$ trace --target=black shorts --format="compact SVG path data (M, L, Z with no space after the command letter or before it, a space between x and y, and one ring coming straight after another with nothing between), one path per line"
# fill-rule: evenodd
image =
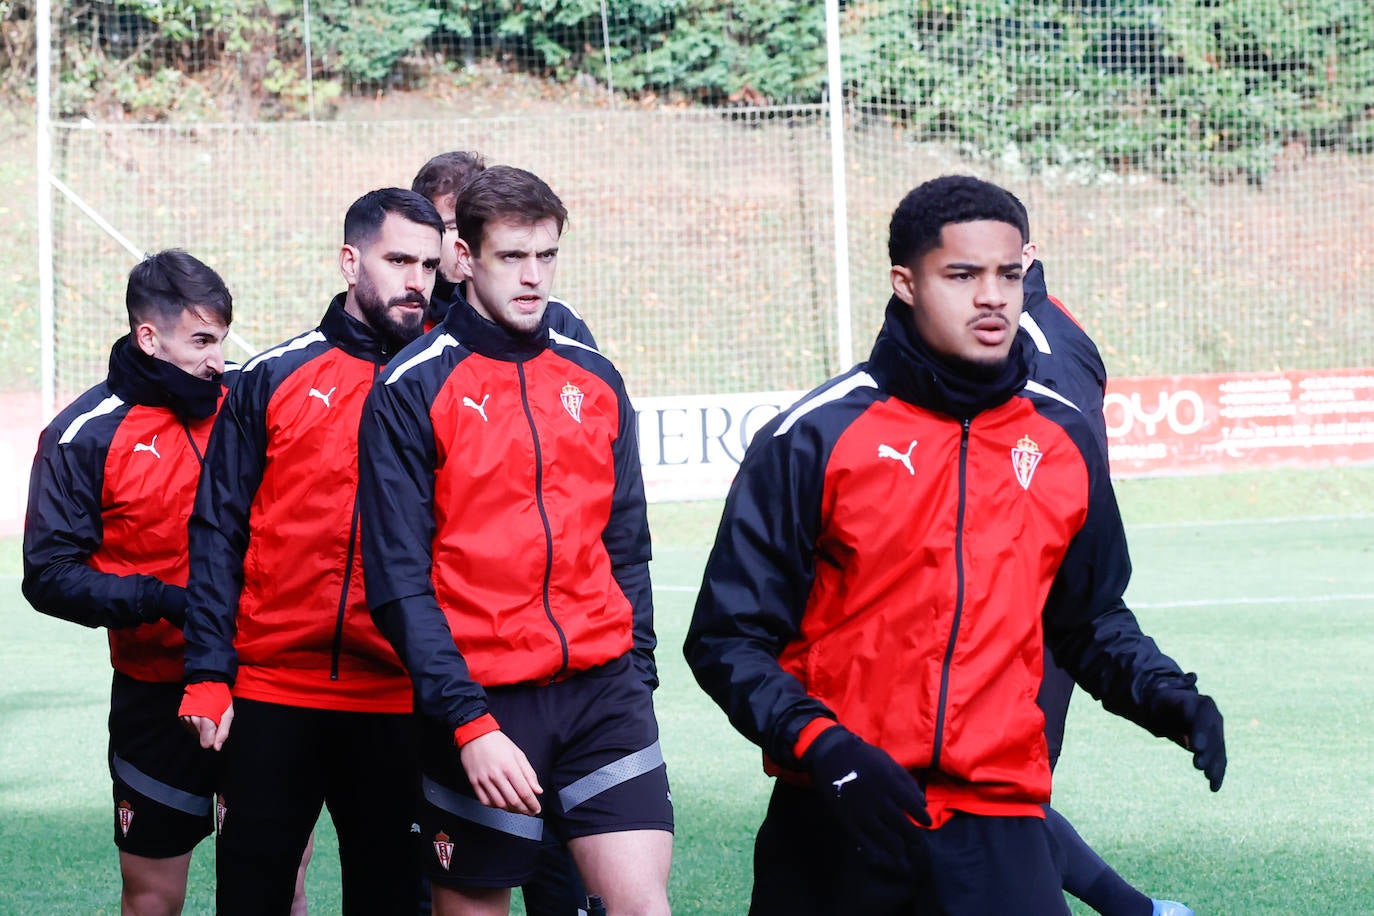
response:
M181 683L146 683L115 671L111 689L108 759L113 782L114 842L121 851L149 858L172 858L189 852L211 832L216 753L199 747L199 740L183 726L177 714L183 692Z
M450 728L426 719L422 745L421 857L431 882L445 887L514 887L525 883L534 873L539 845L547 829L562 842L584 836L640 829L673 831L673 811L650 693L626 656L553 685L499 687L488 690L489 708L503 731L525 754L544 789L539 818L487 807L478 802L464 773Z
M830 916L853 913L868 916L908 916L913 913L997 914L1001 916L1048 916L1069 915L1044 820L1034 817L975 816L958 812L937 830L922 831L920 844L910 847L908 865L901 871L875 867L815 792L778 781L756 839L750 916Z
M415 751L415 718L409 714L314 709L236 698L233 724L221 755L216 856L216 912L222 916L284 916L290 912L299 860L323 807L327 806L337 834L343 914L415 916L420 882L413 829L418 763Z

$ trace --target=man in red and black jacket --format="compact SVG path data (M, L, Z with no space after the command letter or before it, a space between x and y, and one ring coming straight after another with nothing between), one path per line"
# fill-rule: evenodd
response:
M360 197L347 211L339 266L349 289L333 300L318 327L246 362L210 437L207 466L190 523L191 568L186 633L186 694L180 713L200 733L202 746L222 749L217 851L217 904L220 914L284 914L291 903L291 876L323 804L327 804L339 835L345 912L414 914L419 881L410 835L416 774L409 679L387 640L377 631L366 606L358 535L357 430L363 403L385 363L419 332L439 260L442 225L430 202L408 190L382 189Z
M430 200L443 221L445 233L443 239L440 264L425 321L427 331L441 323L453 304L464 301L463 292L467 278L459 264L459 243L457 197L464 185L487 167L484 157L476 152L448 151L430 158L415 175L410 188ZM565 847L550 835L542 844L534 874L520 889L528 916L569 916L587 896L576 867ZM598 345L582 316L568 304L550 297L545 310L549 331L596 349Z
M114 840L120 852L124 912L179 913L184 903L191 851L212 829L213 760L175 719L182 677L187 570L187 525L207 443L222 391L223 341L232 318L232 298L219 274L186 252L174 249L147 256L129 273L126 302L131 332L113 344L107 379L81 395L43 431L33 466L24 536L24 594L38 611L90 627L107 627L112 665L109 762L114 788Z
M1046 642L1062 665L1111 710L1188 747L1216 791L1226 770L1222 722L1215 704L1148 638L1122 600L1131 565L1103 451L1077 407L1030 377L1030 340L1017 332L1023 292L1024 211L1002 188L960 175L923 183L894 212L889 242L893 296L870 359L813 392L757 433L731 489L684 648L697 679L744 735L759 744L778 780L756 847L752 913L1068 913L1043 820L1050 784L1043 716L1035 702Z
M547 829L568 843L590 893L603 897L608 911L666 914L673 820L651 695L654 683L650 544L633 409L618 371L597 351L548 331L547 304L567 210L545 182L524 170L494 166L471 180L458 194L460 257L470 299L455 303L441 324L398 355L367 401L360 431L360 495L368 600L379 627L395 645L412 677L423 717L421 842L437 912L504 911L510 891L533 875L539 842Z

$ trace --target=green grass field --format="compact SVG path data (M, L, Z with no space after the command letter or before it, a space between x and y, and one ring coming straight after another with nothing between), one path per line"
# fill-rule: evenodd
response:
M1349 914L1374 912L1374 652L1374 467L1121 482L1118 489L1130 531L1136 575L1129 596L1146 630L1216 697L1226 717L1230 763L1225 787L1213 796L1185 752L1105 713L1081 693L1073 705L1065 754L1056 779L1056 804L1103 855L1144 891L1189 902L1199 914ZM117 913L118 884L104 757L109 670L103 634L35 614L19 595L19 543L0 540L0 863L0 914ZM676 914L738 914L747 906L752 837L769 791L754 748L739 737L694 684L680 657L680 646L718 513L716 502L651 506L662 686L657 705L679 819L671 893ZM327 818L321 824L308 884L313 913L339 912L337 856ZM207 842L195 858L188 914L212 912L213 849Z

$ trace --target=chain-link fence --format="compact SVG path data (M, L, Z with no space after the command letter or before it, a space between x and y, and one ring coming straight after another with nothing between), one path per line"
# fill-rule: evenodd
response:
M56 360L59 396L68 397L101 377L106 343L123 323L123 283L135 251L183 246L221 271L236 296L236 330L250 348L263 348L312 324L342 283L335 265L345 207L367 189L408 183L430 155L461 148L541 173L571 210L555 292L577 306L639 395L807 388L866 352L888 294L885 231L892 208L909 187L938 174L967 171L1003 183L1026 201L1050 285L1098 339L1115 375L1367 366L1374 362L1374 331L1357 317L1374 309L1374 13L1364 1L1242 2L849 2L836 5L839 45L827 44L825 4L681 2L259 2L55 3L51 46ZM836 228L847 229L848 290L837 291ZM841 104L831 108L828 50L837 51ZM842 144L831 133L832 111L843 111Z

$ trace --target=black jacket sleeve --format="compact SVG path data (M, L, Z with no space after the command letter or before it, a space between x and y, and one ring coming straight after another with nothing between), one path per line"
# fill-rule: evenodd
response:
M243 372L225 399L210 436L189 527L189 557L188 604L184 634L186 638L185 676L189 684L208 680L233 684L237 671L237 657L234 648L238 602L243 583L243 563L250 535L250 510L265 472L268 441L266 414L271 392L270 369L261 366L256 372Z
M746 453L726 501L715 543L709 557L683 650L700 686L721 706L736 729L781 764L797 767L793 750L802 728L816 717L836 718L830 709L806 693L800 681L782 669L777 659L786 645L797 636L815 571L815 551L820 525L820 506L827 449L814 428L800 427L780 437L773 436L783 417L778 418L758 432Z
M657 645L654 623L654 609L649 567L651 543L638 443L635 412L621 382L618 390L620 406L619 432L613 446L615 485L610 516L603 538L612 566L612 574L633 610L633 662L641 680L653 689L659 684L654 653Z
M395 384L388 384L389 375L368 394L359 430L359 500L363 566L368 602L378 629L391 643L410 674L421 713L455 728L487 713L486 693L472 678L434 594L432 582L432 546L434 534L434 433L418 384L405 377Z
M86 562L103 544L102 499L105 460L110 438L93 428L63 444L60 440L63 430L55 423L42 433L31 472L23 544L23 593L32 606L40 612L89 627L129 628L167 616L175 619L184 602L184 590L147 575L118 575L96 571Z
M1069 546L1053 584L1045 609L1045 637L1056 661L1109 710L1161 735L1163 726L1154 713L1154 701L1163 690L1193 689L1194 676L1184 674L1175 661L1161 652L1154 640L1144 634L1123 598L1131 571L1124 529L1102 451L1085 441L1079 445L1090 467L1089 509L1084 525Z

